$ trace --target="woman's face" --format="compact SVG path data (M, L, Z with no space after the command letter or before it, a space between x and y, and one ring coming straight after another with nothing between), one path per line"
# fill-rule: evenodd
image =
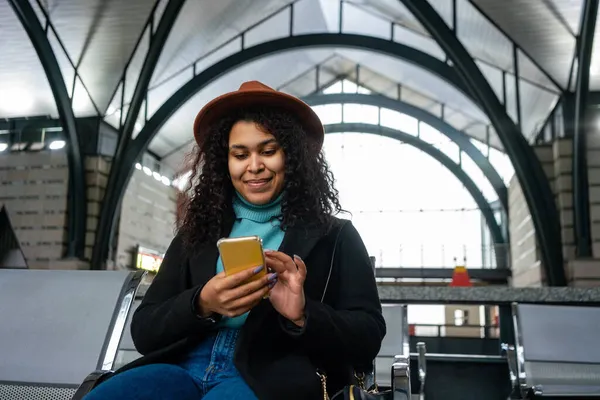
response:
M242 197L252 204L260 205L269 203L281 193L284 183L285 159L283 151L273 135L262 131L256 123L245 121L238 121L231 129L229 137L229 144L228 167L233 186Z

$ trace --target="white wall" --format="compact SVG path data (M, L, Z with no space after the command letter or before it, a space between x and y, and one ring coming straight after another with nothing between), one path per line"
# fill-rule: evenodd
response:
M167 186L141 171L136 169L133 174L123 199L119 224L116 265L117 268L124 268L133 266L132 250L138 245L162 252L166 251L174 235L177 190L170 186Z

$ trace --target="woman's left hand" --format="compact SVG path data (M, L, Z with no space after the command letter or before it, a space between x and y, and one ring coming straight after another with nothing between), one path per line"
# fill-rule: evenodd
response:
M304 325L304 315L305 299L303 287L307 271L306 266L302 260L297 256L291 257L284 253L277 251L265 251L266 266L277 273L277 281L270 292L269 298L274 308L284 317L300 327Z

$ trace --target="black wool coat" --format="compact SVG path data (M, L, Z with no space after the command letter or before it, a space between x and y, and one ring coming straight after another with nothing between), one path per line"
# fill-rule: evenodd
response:
M239 336L234 362L241 375L261 400L279 399L294 400L322 399L323 395L317 369L326 372L328 391L331 395L351 381L353 371L371 363L379 351L386 329L370 259L358 232L351 223L336 219L334 227L328 231L298 227L287 229L280 250L291 256L295 254L301 257L307 265L307 275L304 287L306 300L306 322L303 330L291 329L291 323L278 314L268 300L264 300L251 310ZM196 315L193 304L195 295L215 274L218 251L215 244L206 245L192 256L185 251L181 237L176 236L168 249L161 267L132 319L131 331L134 344L143 357L123 367L120 371L152 363L175 363L209 333L217 328L215 324ZM334 257L333 267L323 302L321 301Z

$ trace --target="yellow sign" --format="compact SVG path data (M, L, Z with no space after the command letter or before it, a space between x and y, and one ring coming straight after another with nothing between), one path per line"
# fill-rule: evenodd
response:
M159 269L161 265L164 258L162 254L159 254L150 250L139 247L138 250L136 260L136 268L156 273Z

